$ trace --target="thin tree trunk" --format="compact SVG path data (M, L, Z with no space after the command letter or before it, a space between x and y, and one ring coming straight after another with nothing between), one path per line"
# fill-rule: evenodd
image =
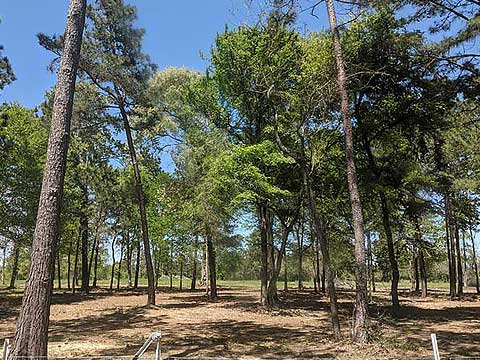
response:
M288 290L288 275L287 258L286 248L285 246L284 254L283 259L284 257L284 291L287 292Z
M417 247L418 245L418 264L419 270L418 272L420 276L421 286L421 295L423 298L427 297L428 292L427 283L427 274L425 261L423 245L422 236L419 219L415 216L414 221L415 228ZM417 282L418 284L418 279Z
M340 41L340 37L333 0L327 0L328 16L333 37L334 49L337 67L337 75L338 89L341 100L341 109L344 131L346 156L347 178L352 209L355 240L355 256L356 264L355 268L356 288L356 299L354 308L352 338L354 342L363 343L368 342L368 300L366 268L364 225L360 195L358 190L357 177L354 156L353 138L349 105L347 83L347 78L343 53Z
M466 287L468 286L468 282L469 278L468 279L467 264L467 258L466 247L465 236L465 232L466 231L462 230L462 240L463 260L463 266L464 264L463 273L463 286Z
M150 243L148 233L148 227L146 211L145 198L143 191L139 166L137 160L136 153L130 127L128 116L124 108L123 104L119 104L119 106L122 117L131 159L134 172L136 194L140 213L141 223L141 230L144 248L144 253L147 273L148 293L147 305L155 305L155 282L153 264L150 249Z
M451 215L450 198L448 194L446 194L444 199L445 203L445 228L448 260L449 270L450 298L453 299L456 297L456 279L455 258L454 253L455 255L455 248L452 241Z
M17 323L17 328L9 359L23 357L38 357L47 356L48 331L52 286L53 269L57 248L60 210L63 202L63 192L70 125L75 87L75 83L79 60L85 18L86 0L71 0L68 13L64 38L63 52L60 63L55 93L44 175L43 179L31 252L31 263L22 303L22 308Z
M318 292L322 291L321 290L321 280L320 261L320 249L319 244L318 237L315 237L314 241L315 241L314 247L315 255L316 273L315 271L317 282ZM314 233L313 224L311 227L311 233L313 234Z
M71 276L71 256L72 246L73 240L72 242L73 237L73 233L70 235L68 252L67 259L67 286L69 291L71 288L70 278Z
M81 240L80 237L78 237L76 243L76 248L74 262L73 276L72 283L72 291L74 295L76 291L76 287L78 284L78 259L80 243Z
M304 185L306 189L307 196L310 213L315 228L315 232L319 242L322 253L323 264L328 287L328 292L330 299L330 307L332 326L335 338L339 340L341 336L339 319L338 314L338 310L337 297L333 272L331 271L330 258L328 244L324 231L323 224L317 213L316 200L312 192L309 178L306 169L303 170Z
M111 252L112 250L112 265L111 270L110 287L109 286L111 292L113 289L114 278L115 270L115 242L116 238L115 235L112 239Z
M173 247L171 242L170 240L169 247L170 248L169 255L169 278L170 280L169 285L169 289L172 290L173 288Z
M99 228L103 218L100 214L100 216L96 225L95 229L95 233L91 250L90 257L88 265L88 281L90 281L91 273L97 247L98 237ZM89 291L89 289L86 290Z
M58 289L60 289L62 288L61 283L61 266L60 253L58 250L57 255L57 275L58 285Z
M97 276L98 264L99 246L99 242L97 238L97 241L95 249L95 254L94 267L94 271L93 282L92 284L93 288L97 288Z
M179 286L181 292L183 289L183 260L181 260L180 263L180 279Z
M297 239L298 255L297 272L298 290L303 290L303 284L302 280L303 270L303 248L304 228L303 221L302 219L302 224L300 225L301 227L297 233Z
M132 246L130 239L130 234L128 230L127 233L127 281L127 286L129 290L132 286L132 255L133 251Z
M217 299L218 295L216 283L216 258L214 246L211 235L207 233L206 239L207 243L207 258L209 274L209 289L210 287L209 295L209 299L213 300Z
M6 264L6 253L7 249L6 244L3 248L2 266L2 285L5 285L6 279L6 270L5 272Z
M269 306L268 293L268 238L269 224L268 220L267 207L261 204L258 209L260 226L261 254L261 296L260 300L262 305ZM208 261L208 254L207 259Z
M139 278L140 266L140 260L141 246L139 241L137 242L136 257L135 273L134 282L134 289L138 289Z
M456 217L455 215L454 222L454 229L455 241L457 260L457 276L458 283L457 281L458 288L457 293L458 297L463 295L463 277L462 256L460 242L459 229L458 222Z
M195 236L194 252L192 270L191 289L191 290L195 290L196 289L197 267L198 246L199 241L198 236L198 235Z
M418 256L417 254L413 254L412 266L413 276L412 286L412 290L416 292L420 291L420 283L419 264Z
M476 254L475 241L473 234L472 226L470 224L469 230L472 243L472 251L473 263L473 267L476 279L476 290L477 294L480 294L480 286L478 269L477 256Z
M18 271L19 255L20 251L19 240L15 239L13 243L13 247L12 256L13 256L12 271L10 280L10 284L8 288L9 289L15 289L15 283L18 276Z
M82 208L80 212L81 240L82 238L81 247L81 257L82 261L81 268L81 282L82 280L81 290L87 292L89 284L88 259L88 248L89 232L88 215L87 211L88 203L88 190L86 186L81 186L83 198L82 204Z
M375 285L375 281L374 266L373 262L372 245L371 234L367 232L367 244L368 260L369 274L370 288L372 292L376 292Z
M124 249L124 244L122 241L121 248L120 257L118 265L117 280L117 290L120 290L121 271L121 266L123 257Z

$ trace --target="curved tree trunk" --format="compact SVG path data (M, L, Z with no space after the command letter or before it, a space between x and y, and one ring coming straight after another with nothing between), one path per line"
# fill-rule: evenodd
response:
M340 41L340 37L333 0L327 0L327 7L331 31L333 36L334 50L337 68L337 77L338 89L341 100L341 109L344 131L346 160L347 178L353 217L353 223L355 239L355 263L356 297L354 309L353 321L352 338L354 342L363 343L368 342L368 297L367 286L364 225L360 195L358 190L357 177L354 156L353 135L350 116L346 73L342 47Z
M22 357L40 357L47 356L48 331L52 286L52 282L54 262L57 249L60 212L63 200L63 192L69 134L75 88L75 83L79 60L82 37L85 20L86 0L71 0L68 13L64 39L64 44L55 91L50 133L44 174L37 215L36 225L32 245L30 270L24 293L21 312L18 319L15 337L10 355L10 359Z
M134 289L138 289L139 278L140 268L140 260L141 246L139 241L137 242L136 257L135 269L134 284Z
M12 255L13 256L12 269L9 287L7 288L11 290L15 288L15 283L18 276L18 268L19 256L20 248L18 243L18 239L15 239L13 244L13 248Z
M111 271L110 284L109 288L111 292L113 289L114 278L115 270L115 242L116 238L114 236L112 239L111 252L112 250L112 264Z
M122 117L132 164L134 172L136 196L137 198L140 214L141 224L141 230L144 248L144 252L147 272L148 292L147 305L155 305L155 279L152 258L150 250L150 245L145 201L145 197L143 191L140 171L137 159L136 152L134 145L127 113L126 112L122 103L119 106Z

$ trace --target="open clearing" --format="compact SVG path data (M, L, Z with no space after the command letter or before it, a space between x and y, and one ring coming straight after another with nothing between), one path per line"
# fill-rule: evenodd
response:
M441 356L480 356L480 300L471 288L462 300L450 301L445 290L432 290L429 297L425 299L410 295L406 290L402 292L402 314L396 321L389 315L388 294L385 289L375 293L370 309L373 318L371 331L376 343L359 349L348 341L350 316L352 309L352 291L340 291L342 330L345 339L338 343L331 340L328 313L328 305L326 297L314 294L312 290L281 292L283 304L279 309L267 310L258 305L258 289L241 283L229 282L228 286L220 287L220 299L214 303L206 300L203 291L182 291L159 288L156 307L146 308L146 293L125 290L112 293L102 288L88 295L56 292L52 301L49 352L52 357L110 356L114 358L134 354L151 332L159 330L163 333L162 346L164 357L260 358L283 357L357 359L412 358L431 357L430 334L437 333ZM0 338L14 336L15 322L21 303L21 293L1 291L0 296Z

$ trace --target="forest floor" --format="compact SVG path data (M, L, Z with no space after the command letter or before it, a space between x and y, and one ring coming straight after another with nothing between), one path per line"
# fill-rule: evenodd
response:
M157 307L144 307L147 297L144 291L121 290L111 293L103 288L88 294L72 294L59 290L55 292L51 313L49 354L61 358L108 356L115 360L122 356L133 356L151 332L158 330L162 332L162 349L164 357L259 358L310 358L367 359L432 358L430 334L436 332L441 356L469 357L480 356L480 298L471 290L460 300L450 301L444 289L431 290L429 298L423 299L405 290L401 292L401 314L397 319L391 318L388 293L385 289L375 292L370 309L372 320L372 344L362 347L355 346L348 340L353 296L353 291L342 290L339 295L343 338L339 343L331 339L327 297L313 294L312 290L281 292L282 305L278 309L266 310L258 305L259 289L248 284L231 282L220 287L218 302L208 302L202 291L183 291L160 288L157 294ZM0 339L13 336L21 301L21 292L0 290Z

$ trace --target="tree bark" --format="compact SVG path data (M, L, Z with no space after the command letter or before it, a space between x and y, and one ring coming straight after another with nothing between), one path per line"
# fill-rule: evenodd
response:
M341 338L340 326L338 314L338 310L337 297L333 272L331 271L330 258L328 244L324 231L323 224L317 212L316 200L312 192L309 177L305 168L303 170L304 185L306 189L308 204L316 235L318 239L322 253L323 265L328 288L328 293L330 300L330 305L331 319L334 335L337 340Z
M473 267L476 279L476 290L477 294L480 294L480 286L478 269L477 256L476 254L475 241L473 234L472 225L470 225L469 230L472 243L472 251L473 263Z
M55 93L44 175L37 214L36 225L32 245L30 270L24 293L21 311L17 323L17 328L11 352L10 359L21 357L38 357L47 356L48 330L51 298L52 274L57 247L59 227L59 217L63 199L63 192L67 152L76 76L80 55L80 51L85 20L86 0L71 0L68 13L64 38L63 53L61 59Z
M284 259L284 291L287 292L288 290L288 272L287 261L286 246L285 248L283 257Z
M117 290L120 290L121 270L121 266L123 257L124 249L124 245L123 241L121 245L120 257L118 265L117 280ZM122 240L124 240L123 238Z
M122 103L119 106L122 117L132 164L132 166L134 171L136 195L140 212L141 224L141 230L143 242L147 274L148 290L148 294L147 305L155 305L155 281L153 265L150 249L150 244L148 232L148 227L146 210L145 197L143 191L140 171L130 127L128 116Z
M73 276L72 283L72 291L74 295L76 291L76 287L78 284L78 259L80 243L80 237L78 237L76 243L76 248L74 262Z
M368 301L366 267L364 225L360 195L358 189L357 177L354 156L353 138L347 86L347 78L343 53L333 0L327 0L327 7L330 26L333 37L335 59L336 57L338 90L341 98L341 109L344 131L346 156L347 178L353 217L353 223L355 239L355 256L356 264L355 268L356 288L356 299L354 309L352 337L353 341L359 343L364 343L368 341Z
M454 227L455 243L455 247L457 258L457 282L458 288L457 293L458 297L463 295L463 274L462 259L460 243L459 229L458 222L456 216L454 218Z
M450 209L450 198L448 194L446 194L444 200L445 204L445 228L447 249L449 272L450 298L453 299L456 297L456 279L455 258L454 253L455 255L455 249L452 242L451 218Z
M138 289L139 278L140 266L140 260L141 246L139 241L137 242L136 257L135 271L134 284L134 289Z
M60 289L62 288L61 283L61 266L60 253L58 250L57 255L57 271L58 289Z
M89 283L88 262L88 245L89 235L88 212L88 190L86 186L82 184L81 188L82 192L82 207L80 213L81 239L82 239L81 246L81 261L82 259L81 268L81 279L82 283L81 288L82 291L87 292Z
M67 287L69 291L71 288L70 278L71 274L71 256L72 246L73 240L72 242L73 237L73 233L70 235L68 252L67 259Z
M183 260L180 260L180 279L179 286L181 292L183 289Z
M19 255L20 251L19 240L15 239L13 243L13 248L12 253L13 259L12 266L12 270L9 287L7 288L11 290L15 288L15 283L18 276L18 271Z
M95 253L94 268L94 273L92 286L93 288L97 288L97 276L98 264L99 246L99 242L98 239L96 245L95 249Z
M111 292L113 289L114 278L115 270L115 244L116 238L115 235L112 239L111 252L112 250L112 262L111 273L110 284L109 288Z
M195 236L194 252L192 270L191 289L191 290L195 290L196 288L197 272L197 268L198 244L199 242L198 235Z
M132 286L132 255L133 251L131 242L129 230L126 234L127 236L127 286L129 290Z
M207 232L206 240L207 242L207 259L208 267L209 287L210 291L209 292L209 299L213 300L217 299L218 295L216 281L216 256L212 236Z
M268 293L268 279L267 281L268 273L268 228L269 224L268 220L267 207L263 205L259 205L258 209L258 213L260 225L261 255L261 296L260 300L262 305L269 306Z
M304 230L303 219L300 227L297 232L298 263L297 264L297 278L298 284L297 286L298 290L303 290L303 283L302 279L303 271L303 246Z

